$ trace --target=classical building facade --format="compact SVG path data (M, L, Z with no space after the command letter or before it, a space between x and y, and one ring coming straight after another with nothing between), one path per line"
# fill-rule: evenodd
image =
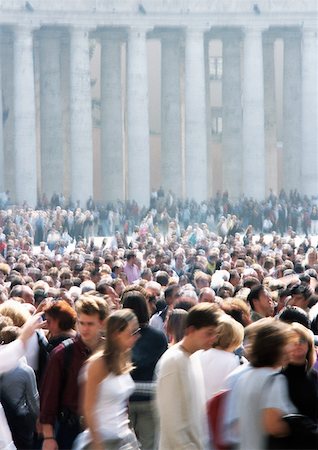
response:
M215 185L226 191L235 199L244 194L262 200L272 188L297 189L308 195L318 195L318 123L317 108L318 86L318 0L28 0L0 0L1 54L0 84L2 93L0 103L0 191L9 189L13 200L20 205L25 200L33 207L44 192L49 198L54 192L61 192L84 205L91 194L102 201L133 199L144 205L148 205L154 172L158 184L180 196L203 200L215 192ZM149 40L160 41L160 105L151 105L160 110L159 153L152 152L149 95L150 80L154 66L149 63ZM282 134L280 150L277 145L277 119L275 46L279 40L282 44L283 71L281 123ZM222 66L221 104L219 117L213 117L211 97L211 75L215 77ZM100 88L99 98L94 103L92 93L95 83L91 57L97 45L99 50L98 81ZM215 152L212 134L215 127L222 127L217 158ZM221 54L219 58L211 58L211 46L214 40L220 42ZM98 126L92 114L93 108L98 108ZM99 140L93 139L94 128L99 127ZM279 168L279 150L282 154Z

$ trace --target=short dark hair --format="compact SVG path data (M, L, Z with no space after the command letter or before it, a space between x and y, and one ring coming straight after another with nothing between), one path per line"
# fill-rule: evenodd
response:
M286 323L290 323L296 322L301 324L307 328L310 329L311 325L310 321L306 313L303 309L296 306L288 306L281 310L279 314L278 319Z
M197 329L204 328L202 327L217 326L218 324L218 320L219 314L218 306L207 302L203 302L192 307L189 311L187 318L186 327L192 326Z
M167 286L165 290L164 291L164 295L165 299L166 299L173 296L174 294L175 289L179 287L178 286L177 284L172 284L168 286Z
M162 286L167 286L169 282L169 276L167 272L163 271L158 271L155 276L155 281L159 283Z
M146 297L138 290L134 290L132 291L128 291L123 293L122 298L123 308L128 308L132 310L135 314L137 318L140 325L147 324L149 320L149 314Z
M250 305L252 310L254 310L254 301L259 299L261 293L265 292L265 288L264 286L260 284L261 285L254 286L251 290L247 297L247 301Z

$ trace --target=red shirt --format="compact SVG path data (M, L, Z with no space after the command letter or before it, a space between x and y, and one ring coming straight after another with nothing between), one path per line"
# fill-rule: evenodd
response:
M71 353L69 366L64 369L65 359L65 352L67 348L61 343L51 352L48 364L43 379L40 396L40 422L43 424L50 424L54 426L59 413L63 407L67 407L74 413L78 414L79 398L79 388L78 377L80 370L89 356L91 355L91 351L83 342L79 334L70 345L73 346ZM62 379L64 377L67 379Z

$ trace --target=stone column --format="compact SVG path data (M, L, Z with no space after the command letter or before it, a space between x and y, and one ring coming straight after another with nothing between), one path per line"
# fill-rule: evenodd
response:
M146 36L146 30L141 28L131 28L128 33L127 78L127 127L128 149L128 196L129 200L135 200L141 206L148 206L150 198L150 166L149 143L149 124L148 101L148 84L147 61Z
M102 197L103 201L115 201L119 199L124 199L124 171L123 148L123 117L122 104L121 47L122 39L119 33L114 31L109 30L101 33L101 138L101 163Z
M5 188L9 190L11 200L15 200L16 176L15 166L14 147L14 84L13 39L14 33L11 31L2 31L1 61L6 61L6 64L2 64L1 71L2 78L1 82L2 88L2 94L1 98L3 111L3 122L4 160L5 173L4 174L4 182Z
M6 187L5 184L5 165L4 144L3 121L3 96L2 94L3 90L2 81L2 68L3 64L2 53L0 50L0 95L1 93L0 100L0 192L4 192ZM0 49L2 46L2 32L0 29Z
M244 47L244 69L243 92L243 192L246 196L261 200L265 198L265 157L264 152L265 148L264 141L264 97L263 64L262 29L255 28L245 28Z
M37 202L37 181L36 158L36 134L35 111L34 73L33 58L33 33L31 28L22 26L17 26L14 30L14 99L15 139L14 143L15 155L16 177L16 202L21 205L25 200L30 206L34 207Z
M93 193L93 166L92 143L92 120L91 103L90 80L89 38L89 33L87 29L77 28L70 28L70 138L71 156L70 160L71 178L71 197L74 203L79 200L81 207L85 207L88 199Z
M161 183L167 193L170 189L179 199L182 195L182 165L181 142L181 123L180 72L180 39L177 32L166 31L161 34L161 179Z
M284 189L288 192L292 189L299 189L300 185L301 139L301 41L299 32L293 31L284 31L284 62L283 85L283 183Z
M275 41L275 38L269 34L265 34L263 38L264 64L264 103L265 125L265 181L266 195L268 195L271 188L276 195L278 192L278 163L277 144L276 121L276 106L275 83L274 45Z
M64 171L63 156L63 138L62 117L61 94L60 61L60 37L58 33L53 30L45 30L40 36L40 112L41 134L41 190L50 199L55 191L57 193L63 192Z
M185 67L185 163L186 185L186 197L193 198L197 201L201 201L207 199L207 152L206 109L205 71L204 34L204 29L190 29L186 30Z
M318 62L317 53L317 29L303 29L302 52L302 143L301 166L301 177L302 193L310 196L313 195L317 196L318 190L318 159L317 136L317 106L318 85L317 66Z
M223 52L223 69L222 92L223 116L222 143L223 177L223 191L228 191L230 198L237 200L242 192L242 116L241 93L241 37L239 32L234 30L227 30L222 34Z

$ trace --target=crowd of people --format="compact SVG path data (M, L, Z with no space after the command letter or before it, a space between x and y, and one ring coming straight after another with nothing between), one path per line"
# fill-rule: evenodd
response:
M114 203L102 204L94 201L90 196L85 205L75 204L71 201L66 201L64 195L53 194L50 202L44 194L34 211L25 204L20 209L11 204L9 192L0 193L0 209L2 210L0 226L5 223L7 232L11 231L17 225L20 229L23 224L23 232L33 238L36 246L43 240L68 242L73 239L77 240L81 237L88 238L92 236L108 236L117 231L130 236L138 225L146 231L153 233L160 232L165 236L168 231L168 226L171 221L176 221L182 229L197 223L206 223L210 230L224 236L244 231L251 224L256 231L266 233L274 231L284 234L290 227L297 233L301 233L306 235L318 233L318 218L317 199L301 195L296 191L292 191L288 194L283 190L276 196L272 191L265 201L257 201L242 195L237 201L231 201L227 192L222 193L218 192L216 196L200 203L190 199L179 199L171 191L167 193L162 188L152 191L150 201L150 208L141 207L134 201L118 201Z
M225 194L205 206L186 201L173 215L171 208L176 202L157 192L152 198L151 211L138 212L132 231L113 225L107 238L96 240L100 223L93 220L97 208L68 210L59 205L43 210L6 208L0 215L0 449L148 450L215 449L318 449L318 381L316 355L318 337L318 252L310 237L309 227L301 238L291 221L290 209L297 207L299 223L300 209L313 208L308 199L302 199L295 193L288 197L272 195L262 206L262 216L271 217L265 210L278 210L286 200L286 222L283 229L271 218L271 234L255 233L263 228L231 206ZM76 233L76 217L93 219ZM213 228L207 220L211 205L216 215ZM196 210L185 218L184 210ZM256 204L246 198L241 204ZM159 215L165 215L165 221L157 222Z

